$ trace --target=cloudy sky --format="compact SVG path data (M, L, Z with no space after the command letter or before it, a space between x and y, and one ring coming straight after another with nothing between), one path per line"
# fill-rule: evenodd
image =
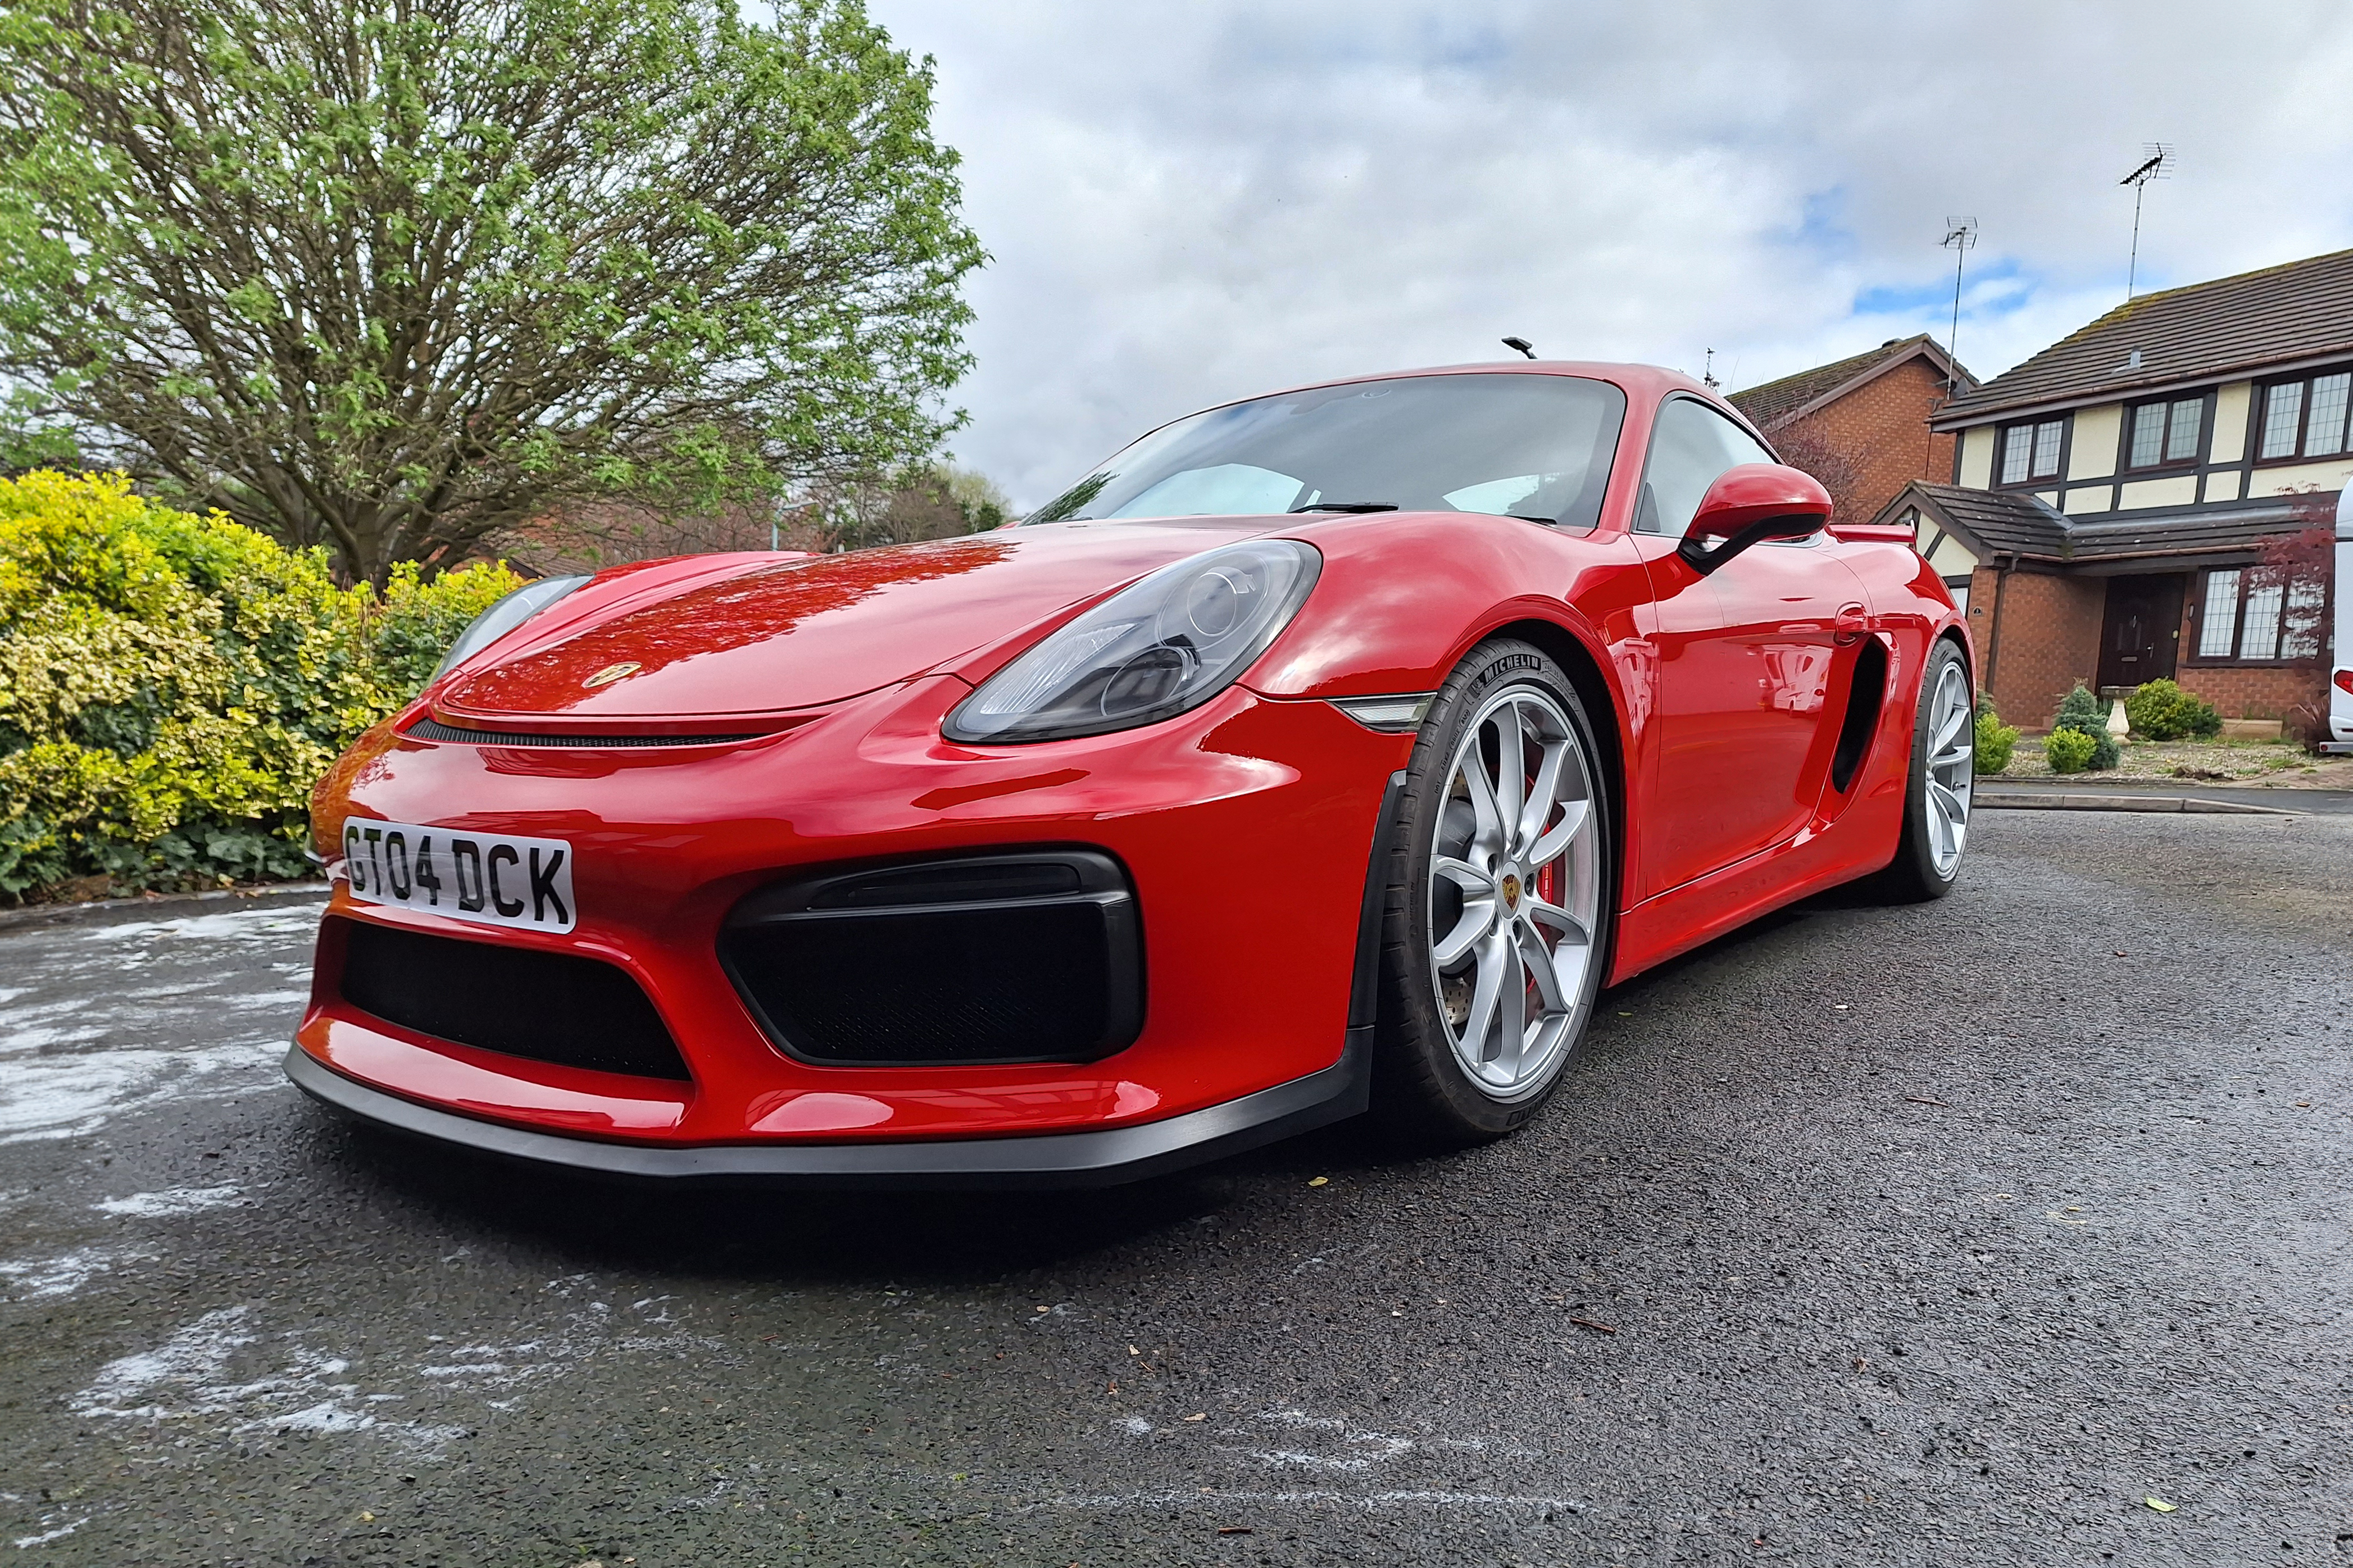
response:
M956 393L972 419L953 447L1027 505L1040 502L1132 436L1192 407L1330 374L1497 358L1503 334L1526 335L1546 356L1645 360L1700 372L1707 348L1733 390L1950 321L1953 257L1937 247L1947 215L1978 218L1958 334L1961 358L1982 375L2008 366L2123 299L2132 195L2116 185L2151 141L2176 146L2180 173L2150 188L2139 253L2141 288L2193 281L2353 244L2353 8L2339 3L1794 3L1520 4L1511 0L868 0L901 46L937 58L940 133L965 154L968 216L994 258L972 287L979 367Z

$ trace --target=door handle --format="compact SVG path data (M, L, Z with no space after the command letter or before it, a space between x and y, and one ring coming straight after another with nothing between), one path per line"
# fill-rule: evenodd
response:
M1839 608L1833 622L1834 641L1841 645L1850 645L1859 641L1866 630L1867 623L1864 608L1861 604L1849 604Z

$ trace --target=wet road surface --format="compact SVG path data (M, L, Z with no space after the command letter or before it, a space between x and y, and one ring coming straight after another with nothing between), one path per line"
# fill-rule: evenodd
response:
M1988 813L1961 889L1940 905L1891 910L1820 900L1612 993L1565 1093L1519 1138L1455 1158L1392 1162L1345 1128L1145 1188L1084 1197L656 1196L554 1184L336 1126L284 1085L275 1064L301 1003L315 907L179 907L0 931L0 1563L121 1564L1675 1563L2231 1564L2353 1562L2353 816L2210 817Z

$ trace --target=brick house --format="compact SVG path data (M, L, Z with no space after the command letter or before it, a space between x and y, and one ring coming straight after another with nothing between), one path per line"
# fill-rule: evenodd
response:
M2329 574L2326 566L2295 574L2264 564L2265 548L2324 521L2353 470L2353 437L2347 429L2353 381L2353 249L2135 299L1935 413L1931 428L1957 438L1949 483L1912 482L1881 510L1879 520L1913 525L1920 551L1964 601L1980 658L1979 682L2010 721L2040 728L2075 681L2110 689L2170 677L2234 718L2281 719L2326 702Z
M1913 479L1945 478L1952 472L1953 436L1929 430L1928 416L1953 393L1969 393L1977 384L1926 334L1884 342L1877 349L1730 395L1728 398L1795 465L1816 474L1831 492L1837 516L1859 520L1873 517Z

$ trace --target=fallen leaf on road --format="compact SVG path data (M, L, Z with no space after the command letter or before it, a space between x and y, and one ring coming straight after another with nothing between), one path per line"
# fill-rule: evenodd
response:
M1327 1184L1330 1179L1326 1176L1319 1176L1309 1180L1307 1184L1310 1187L1318 1187Z
M2177 1505L2152 1496L2145 1499L2147 1505L2156 1510L2168 1513L2176 1510Z
M1913 1096L1904 1096L1906 1102L1942 1108L1951 1108L1947 1103L1936 1099Z
M1238 1526L1218 1526L1217 1533L1220 1535L1249 1535L1253 1533L1252 1527Z
M1198 1413L1181 1418L1186 1422L1200 1422L1206 1420L1206 1413Z
M1619 1331L1615 1327L1580 1317L1570 1317L1568 1320L1571 1323L1608 1334L1613 1334Z

